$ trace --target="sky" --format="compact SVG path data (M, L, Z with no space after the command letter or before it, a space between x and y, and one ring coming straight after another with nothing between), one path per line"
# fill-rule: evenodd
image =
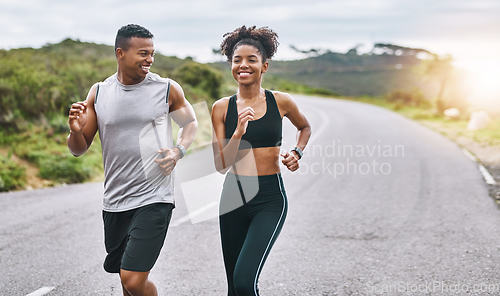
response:
M291 49L290 44L302 50L314 48L341 52L345 52L359 44L363 44L359 51L369 52L375 43L390 43L403 46L423 48L440 55L451 54L457 67L471 71L500 76L500 0L365 0L289 1L257 0L250 1L218 0L205 1L197 0L168 1L94 0L82 1L60 0L0 0L0 48L7 49L23 47L40 47L48 43L57 43L67 38L78 39L82 41L113 45L116 32L123 24L136 23L148 28L155 36L155 47L158 52L165 55L173 55L183 58L189 55L199 62L222 61L222 57L214 55L212 50L219 47L223 34L243 25L267 26L278 32L280 44L275 61L305 58Z

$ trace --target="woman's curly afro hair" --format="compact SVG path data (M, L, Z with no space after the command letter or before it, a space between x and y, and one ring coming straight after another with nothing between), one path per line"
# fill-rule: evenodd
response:
M232 32L229 32L223 35L224 38L220 46L222 54L227 57L228 62L232 62L232 57L235 49L241 45L250 45L256 48L262 56L264 62L268 59L272 58L276 52L279 45L277 33L267 27L256 28L256 26L249 27L243 26L236 29Z

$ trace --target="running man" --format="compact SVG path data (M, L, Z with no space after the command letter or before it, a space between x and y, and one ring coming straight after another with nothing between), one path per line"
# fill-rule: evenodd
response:
M73 155L80 156L88 150L97 131L101 140L105 175L103 205L104 232L107 255L104 262L104 269L110 273L119 273L124 295L157 295L157 287L147 278L159 255L165 239L174 204L174 180L171 174L178 160L182 158L195 137L197 123L193 109L185 98L181 86L174 81L150 72L155 52L152 32L138 25L130 24L119 28L115 42L115 51L117 62L117 72L105 80L92 86L85 101L74 103L69 112L70 133L67 139L69 149ZM171 130L162 133L159 125L169 116L180 126L176 147L168 144L172 139ZM146 136L145 130L156 136L155 145L144 145Z

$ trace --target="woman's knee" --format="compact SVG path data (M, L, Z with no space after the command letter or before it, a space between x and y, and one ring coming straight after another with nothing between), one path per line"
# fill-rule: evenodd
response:
M237 296L254 296L258 295L256 292L256 288L255 284L254 279L253 279L246 277L235 277L234 280L234 288Z

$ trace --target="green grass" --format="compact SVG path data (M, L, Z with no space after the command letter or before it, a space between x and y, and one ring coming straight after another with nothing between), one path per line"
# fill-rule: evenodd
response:
M479 143L486 145L496 146L500 147L500 118L492 118L489 124L486 128L480 130L472 131L467 130L468 119L466 115L457 120L452 120L448 119L443 115L438 114L434 108L423 108L411 106L407 106L396 103L387 102L384 97L373 97L366 96L362 97L341 97L339 98L367 103L386 108L422 123L423 124L441 133L451 139L454 140L459 137L463 137L471 139Z
M10 146L10 151L17 156L30 162L39 168L39 177L55 181L55 183L78 183L101 178L102 174L102 159L100 147L99 138L96 137L93 144L84 156L74 157L69 151L66 144L67 133L57 132L52 128L31 125L24 132L12 133L0 132L1 145Z
M25 168L19 165L10 159L10 156L5 157L5 156L0 155L0 192L23 188L26 182Z

